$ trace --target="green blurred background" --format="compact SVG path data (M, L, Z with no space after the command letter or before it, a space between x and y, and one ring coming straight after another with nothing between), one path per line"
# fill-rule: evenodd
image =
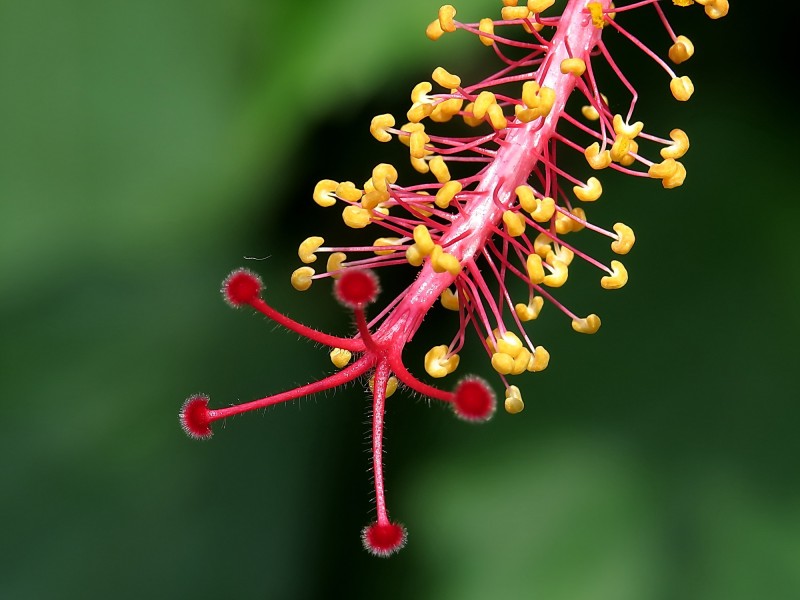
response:
M231 420L207 443L189 441L175 419L184 397L201 390L218 405L254 398L320 377L330 367L325 353L252 315L227 309L216 292L227 271L243 264L263 274L273 305L325 330L347 332L350 323L323 283L302 296L287 285L299 240L320 232L333 242L346 234L337 214L316 209L309 197L317 178L364 181L375 163L398 153L370 138L367 125L374 113L406 111L410 87L439 64L459 73L488 73L492 54L466 33L431 43L422 34L440 4L429 0L280 3L267 1L42 1L0 3L0 403L0 515L0 599L82 598L327 598L334 588L347 598L541 598L550 600L787 599L800 597L800 498L797 372L799 267L797 171L790 168L790 145L798 132L785 88L789 20L779 16L765 29L735 3L729 17L712 23L698 6L667 11L695 42L697 54L684 68L698 88L689 104L673 102L655 66L633 76L643 95L639 117L658 132L680 125L692 138L686 185L670 192L653 183L605 175L605 196L589 214L601 223L626 222L637 232L637 246L625 262L632 280L620 293L602 292L594 279L576 276L563 291L576 312L599 312L605 326L595 337L577 336L551 308L531 329L554 356L547 372L521 379L527 410L477 428L457 421L446 411L400 394L390 400L387 435L388 502L393 516L409 525L409 547L391 560L373 559L360 546L359 531L371 518L366 399L356 387ZM461 0L458 15L471 22L499 10L499 1ZM429 320L425 343L451 339L453 316ZM490 378L489 363L478 354L463 357L468 366ZM408 361L419 373L422 354L414 348Z

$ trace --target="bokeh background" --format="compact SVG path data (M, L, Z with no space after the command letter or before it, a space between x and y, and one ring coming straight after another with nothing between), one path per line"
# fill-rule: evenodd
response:
M489 73L492 54L466 33L429 43L423 32L440 3L427 0L396 2L146 1L43 1L0 4L0 583L0 598L11 600L120 598L323 598L337 590L344 598L544 598L548 600L789 599L800 597L800 498L797 369L800 211L793 146L798 127L787 89L788 19L734 5L728 18L712 23L699 6L670 10L679 31L695 40L696 56L679 71L692 77L698 90L687 105L670 99L664 76L626 49L642 96L640 118L660 132L680 125L692 138L686 185L667 192L656 183L606 175L604 197L590 213L601 224L621 220L633 226L639 241L626 262L632 281L619 293L602 292L593 278L572 278L564 292L578 312L598 312L605 325L595 337L573 334L564 319L548 308L532 330L553 356L549 370L522 380L527 410L477 428L457 421L444 409L398 394L389 403L386 458L390 509L410 529L409 547L389 561L372 558L361 549L359 531L371 518L366 397L357 387L231 420L208 443L191 442L180 432L176 416L184 397L202 390L218 405L262 396L319 377L330 368L325 353L252 315L227 309L216 292L227 271L243 264L262 274L274 305L328 331L349 331L348 316L331 299L324 283L301 295L288 286L297 244L308 235L347 236L337 214L313 206L310 195L317 178L364 181L375 163L398 152L371 139L367 125L374 114L407 110L409 89L439 64L459 73ZM422 343L448 341L456 322L442 313L428 321ZM459 16L471 22L499 10L499 1L460 0ZM466 365L489 378L491 373L474 340ZM422 352L414 347L408 361L420 372ZM648 38L666 49L663 31Z

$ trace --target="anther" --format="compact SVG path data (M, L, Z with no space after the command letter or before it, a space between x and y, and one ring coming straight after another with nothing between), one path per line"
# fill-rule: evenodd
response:
M442 293L440 296L440 301L443 307L449 310L454 311L458 311L460 306L458 293L454 292L447 288Z
M437 191L434 202L440 208L444 209L448 207L455 196L462 191L462 184L456 180L452 180L443 184L441 188Z
M551 269L551 273L544 278L542 282L545 285L549 287L562 287L567 280L568 276L568 266L562 261L554 259L550 265Z
M519 303L515 305L514 309L519 319L523 322L527 322L536 319L540 313L544 303L544 299L540 296L535 296L530 300L528 304Z
M380 247L387 247L387 250L375 250L374 253L379 256L391 254L398 250L393 246L398 246L401 242L400 238L394 237L382 237L375 240L374 239L373 246Z
M451 180L451 176L448 167L444 160L440 155L433 156L428 162L430 170L436 178L439 183L445 183Z
M394 127L395 123L394 117L390 114L386 113L373 117L370 127L370 132L379 142L389 142L392 136L386 131L389 128Z
M620 114L615 114L612 123L615 133L618 135L623 135L631 139L637 137L641 132L643 128L643 122L637 121L632 124L629 124L625 122Z
M439 65L432 73L432 78L436 83L445 88L449 89L458 88L461 84L461 78L453 74L452 74Z
M396 377L390 376L387 381L386 386L385 394L386 398L390 397L394 394L398 387L398 381ZM370 391L374 393L374 375L370 377L368 384Z
M605 23L602 10L602 5L598 2L589 2L586 6L590 13L592 20L593 26L598 29L602 29L604 27Z
M313 236L305 239L300 245L298 251L298 255L302 262L308 264L313 263L318 258L314 253L324 242L324 238L317 236Z
M494 26L492 18L482 18L479 23L479 30L483 33L494 35ZM486 46L492 46L494 43L494 39L484 36L479 36L480 42Z
M671 158L676 159L681 157L688 151L690 144L687 134L682 130L677 128L670 131L669 136L673 142L672 144L661 149L660 153L663 158Z
M336 273L343 269L343 264L346 259L346 254L342 252L334 252L328 258L326 267L328 273L330 273L333 278L336 279L341 275Z
M573 330L579 333L589 334L593 334L597 332L601 325L601 319L595 314L591 314L584 318L577 318L572 321L572 326Z
M511 6L504 6L501 10L501 15L502 19L508 21L524 19L528 18L530 12L527 7Z
M627 283L628 279L627 271L621 262L612 259L611 264L611 268L612 274L601 278L601 286L605 289L618 289L623 287Z
M531 254L527 256L526 265L526 269L531 283L537 285L543 282L546 276L543 265L541 256L537 254Z
M309 289L312 283L312 278L315 273L314 269L310 267L305 266L297 269L291 274L291 283L294 288L299 291L305 291Z
M372 179L375 189L381 192L388 192L388 185L393 184L397 181L398 175L397 171L393 165L386 163L380 163L372 170Z
M524 408L524 403L522 399L521 392L517 386L512 385L506 388L505 394L504 409L510 414L519 414Z
M501 130L507 128L507 120L501 107L496 103L490 105L487 110L490 123L495 130Z
M370 222L370 218L371 216L369 211L363 208L354 205L350 205L345 207L342 213L343 220L347 226L356 229L365 228Z
M490 106L496 104L496 97L492 92L486 91L482 91L475 100L472 110L474 117L482 120L486 115Z
M350 361L352 357L352 353L345 349L338 348L334 348L329 354L331 362L338 368L342 368L346 366Z
M534 352L528 365L527 370L531 372L540 372L547 368L549 363L550 355L548 351L542 346L535 346Z
M540 13L549 8L555 3L555 0L527 0L527 9L534 13Z
M606 149L601 152L599 142L594 142L584 150L584 155L589 165L596 170L600 170L608 167L612 161L610 150Z
M582 201L595 201L602 195L602 187L598 179L594 177L590 177L584 186L574 186L573 191L577 198Z
M575 57L562 60L560 67L562 74L571 74L577 77L579 77L583 75L586 69L586 64L582 59Z
M455 371L459 363L460 359L458 354L449 354L449 349L447 345L441 345L431 348L426 354L424 360L425 371L432 377L437 378L441 378Z
M454 18L456 14L456 9L451 5L447 4L440 7L438 13L438 19L443 32L454 32L456 29Z
M682 76L680 77L674 77L670 83L670 89L674 98L680 101L688 101L694 91L694 86L691 80L688 76Z
M426 226L423 223L415 227L413 231L413 238L420 253L424 256L429 255L433 250L435 245Z
M628 226L622 223L615 223L613 229L617 234L617 239L611 243L611 250L617 254L623 255L628 253L632 247L635 241L635 236L633 230Z
M507 232L510 236L515 237L522 235L525 231L526 225L524 217L518 213L507 209L503 214L502 218Z
M314 201L319 205L323 207L328 207L333 206L336 202L336 198L333 194L338 186L338 182L328 179L322 179L316 185L313 194Z
M431 264L434 271L438 273L442 273L447 272L454 276L458 275L461 271L461 265L457 258L453 255L444 251L440 245L436 244L434 246L430 256Z
M345 181L338 184L335 191L337 197L350 202L357 202L362 198L363 194L362 190L356 188L353 182Z
M693 44L686 36L678 35L675 40L672 46L669 48L668 55L670 59L673 63L678 64L682 63L689 59L694 54L694 48Z

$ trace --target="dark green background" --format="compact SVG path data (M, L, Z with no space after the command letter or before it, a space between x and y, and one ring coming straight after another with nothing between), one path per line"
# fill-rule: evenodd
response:
M0 3L0 403L0 598L307 598L328 596L333 585L351 598L540 598L550 600L787 599L800 597L800 498L797 373L798 222L795 107L789 105L788 16L734 6L729 17L712 23L698 6L667 10L696 43L696 56L682 68L698 88L689 104L673 102L655 66L639 73L634 52L624 46L643 97L638 117L661 133L679 125L691 135L687 183L675 191L608 173L602 178L606 192L589 215L602 224L622 220L635 228L638 243L625 262L632 280L620 293L603 292L594 278L575 276L563 291L575 311L600 313L604 327L593 337L576 335L550 306L531 331L554 355L548 371L521 379L527 410L477 428L457 421L448 412L400 394L389 401L386 459L390 510L410 528L409 547L389 561L372 558L361 549L359 531L371 518L366 398L356 387L227 421L210 443L189 441L175 419L184 397L202 390L218 405L255 398L321 377L330 367L325 353L252 315L227 309L216 292L226 272L243 264L263 274L273 305L327 331L346 332L351 325L323 282L301 296L287 285L299 241L320 232L333 242L347 234L337 215L316 209L310 197L316 178L364 181L375 163L398 152L367 133L372 114L405 111L410 88L439 64L458 73L488 73L492 54L466 33L430 43L422 33L439 5L433 1L280 3L266 1L52 1ZM427 322L427 342L446 343L457 322L443 313ZM459 16L474 21L499 9L500 2L462 0ZM492 374L473 337L466 365L488 378ZM421 349L413 348L408 363L421 372ZM648 38L666 49L663 30Z

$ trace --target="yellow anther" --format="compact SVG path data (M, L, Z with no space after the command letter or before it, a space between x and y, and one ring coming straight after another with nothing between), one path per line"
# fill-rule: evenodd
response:
M688 151L690 144L687 134L682 130L677 128L670 131L669 136L673 141L672 144L661 149L660 153L663 158L671 158L676 159L681 157Z
M631 148L632 140L626 136L622 135L617 135L610 151L610 156L613 161L619 162L625 158Z
M440 297L440 301L443 307L449 310L454 311L458 311L460 306L459 301L459 297L457 293L452 291L448 288L441 293Z
M387 398L391 397L394 394L398 387L398 379L394 376L390 376L387 381L386 385L385 396ZM374 375L369 378L369 387L371 392L374 392L374 380L375 378Z
M429 165L430 170L434 175L439 183L445 183L451 180L451 176L449 170L444 160L441 156L437 155L430 158Z
M517 212L509 210L504 212L504 213L502 218L507 232L511 237L518 237L524 233L526 226L524 217Z
M545 86L539 90L539 110L543 118L550 113L556 97L555 90L549 87Z
M363 194L362 190L356 188L354 183L349 181L345 181L338 184L335 191L336 196L344 200L351 202L356 202L360 200Z
M628 279L627 271L621 262L612 259L611 264L611 268L612 274L601 278L601 286L605 289L618 289L623 287L627 283Z
M517 6L518 4L518 0L502 0L503 7L504 6Z
M538 235L534 240L534 250L535 254L543 258L547 256L549 252L552 252L552 240L550 236L543 232ZM558 215L562 214L558 212L557 221L558 223ZM567 220L572 220L567 217Z
M686 101L690 98L694 91L694 86L691 80L688 76L674 77L670 83L670 89L674 98L680 101Z
M535 109L525 108L521 105L515 103L514 108L515 116L517 120L524 123L528 123L537 119L541 116L538 108Z
M692 5L694 2L694 0L673 0L673 4L677 6L684 7Z
M526 271L532 284L539 284L544 281L546 276L543 265L542 258L539 254L531 254L527 256L526 265Z
M555 0L527 0L527 7L531 12L536 13L540 13L552 6L555 2Z
M474 103L470 101L464 108L464 113L465 113L462 117L465 123L466 124L471 127L477 127L483 122L483 118L478 118L474 116Z
M440 208L444 209L448 207L455 196L462 191L462 184L456 180L452 180L443 184L441 188L437 191L434 202Z
M525 211L530 213L536 210L537 207L533 189L527 185L520 185L514 190L520 205Z
M687 60L693 55L694 51L693 43L684 35L677 36L673 45L669 48L668 55L670 59L673 63L678 64L682 63Z
M456 257L450 253L444 252L441 246L437 244L435 244L430 256L431 264L434 271L438 273L442 273L447 272L454 276L458 275L461 271L461 265Z
M560 64L560 69L563 74L571 74L577 77L582 76L586 69L586 64L581 58L573 57L562 60Z
M421 121L432 114L434 107L433 102L419 102L413 104L406 114L409 121L416 123Z
M436 19L429 24L426 29L426 35L430 40L435 41L439 39L443 35L444 31L441 26L439 19Z
M432 252L435 245L426 226L423 224L418 224L413 231L413 238L419 251L423 256L427 256Z
M586 6L590 13L592 20L593 26L598 29L602 29L605 24L602 9L602 5L598 2L589 2Z
M329 354L331 361L336 367L341 369L349 363L352 357L352 353L346 349L338 348L334 348Z
M601 325L600 318L595 314L591 314L584 318L580 318L572 320L572 326L573 330L579 333L592 334L597 332Z
M427 95L432 89L432 83L424 81L415 85L410 95L411 99L413 103L432 103L432 99Z
M590 177L584 186L573 186L573 192L577 198L582 201L595 201L602 195L602 187L598 179L594 177Z
M504 409L510 414L519 414L524 408L524 403L522 399L521 393L518 387L512 385L507 388L505 392L505 396Z
M457 368L460 359L458 354L449 354L449 349L447 345L441 345L431 348L426 354L424 360L425 371L432 377L437 378L441 378L453 372Z
M495 130L501 130L507 128L507 120L501 107L497 103L489 105L488 110L488 114L490 123Z
M343 268L343 264L346 259L346 254L342 252L334 252L328 258L326 267L328 273L331 273L334 279L338 279L340 275L334 274L338 271L341 271Z
M671 189L678 186L682 185L685 179L686 175L686 170L683 164L676 161L677 165L676 171L671 175L662 179L662 186L666 189Z
M633 230L628 226L623 223L615 223L613 229L617 235L617 239L611 243L611 248L614 253L621 255L627 254L635 243L635 236Z
M569 233L573 231L574 222L572 218L568 215L560 212L557 212L555 216L555 225L557 234L562 235ZM543 257L547 257L544 253Z
M491 364L495 371L502 375L507 375L511 374L514 368L514 358L507 354L500 352L494 352L491 357Z
M369 210L357 206L351 205L344 208L342 215L343 220L347 226L356 229L365 228L370 222L371 216Z
M401 243L401 239L396 237L382 237L377 239L373 242L373 246L378 247L387 247L390 249L384 250L376 250L373 252L377 255L386 255L391 254L397 251L396 247Z
M555 202L553 198L549 197L535 198L535 209L530 212L532 219L538 222L542 223L550 221L555 211Z
M539 108L540 103L540 99L539 95L540 89L539 83L535 81L527 81L523 83L521 96L525 106L531 109Z
M563 245L560 245L554 250L548 253L546 259L547 262L552 264L553 260L558 260L569 266L574 258L574 252L570 249Z
M572 222L571 229L572 232L577 232L581 230L585 227L586 217L585 210L580 207L574 207L571 212L572 217L571 218Z
M568 276L568 266L562 261L555 259L550 265L551 269L551 273L545 277L542 283L549 287L562 287L567 280Z
M391 197L388 191L380 191L376 189L374 183L371 178L364 185L366 192L361 199L361 207L368 210L376 209L377 206L386 201Z
M543 298L539 296L535 296L530 300L528 304L519 303L515 305L514 309L519 319L524 322L535 320L541 311L544 302Z
M313 263L318 258L314 253L324 242L324 238L317 236L313 236L305 239L300 245L298 251L298 255L302 262L308 264Z
M457 29L453 20L457 10L451 5L447 4L440 7L438 13L438 18L441 28L445 32L453 32Z
M439 65L432 73L432 78L436 83L445 88L449 89L458 88L461 84L461 78L453 74L452 74Z
M517 335L510 331L506 331L496 337L496 351L507 354L513 358L517 357L523 348L523 344Z
M726 16L729 10L729 4L728 0L697 0L698 4L704 5L706 15L713 19L717 19Z
M667 158L661 162L652 164L648 170L648 175L652 178L663 179L671 176L677 172L679 162L671 158Z
M403 132L409 135L401 135L397 137L405 146L410 146L411 135L416 132L424 132L425 128L424 124L418 123L410 122L405 124L399 129Z
M328 207L333 206L336 202L336 197L333 195L337 188L338 182L328 179L323 179L316 184L313 194L314 201L319 205L323 207Z
M514 359L514 364L512 370L510 374L515 375L521 374L525 372L532 359L532 353L526 348L522 348Z
M593 169L598 170L604 169L610 165L612 161L610 150L606 149L600 152L600 146L598 142L595 142L588 146L584 151L584 155L588 163Z
M496 97L492 92L484 91L479 94L474 103L472 110L474 117L482 120L486 115L490 106L496 104Z
M613 127L617 135L623 135L631 139L637 137L641 132L643 128L643 122L639 121L629 124L625 122L620 114L615 114L612 121Z
M410 161L413 168L418 172L422 174L428 173L430 169L427 161L423 159L410 156Z
M542 346L536 346L531 359L528 365L527 370L531 372L540 372L547 368L549 363L550 355L548 351Z
M372 175L372 181L375 189L381 192L388 192L388 185L395 183L397 180L398 175L397 171L393 165L386 163L380 163L373 168Z
M501 10L501 18L507 21L525 19L530 16L530 12L527 7L523 6L504 6Z
M435 105L430 115L430 119L436 122L445 122L449 121L460 112L463 105L464 100L460 98L449 98L449 99L442 101Z
M494 29L493 20L490 18L482 18L479 23L479 30L483 33L491 35L494 35ZM494 44L494 40L492 38L484 36L479 36L479 40L486 46L491 46Z
M598 110L594 106L590 105L585 105L581 107L581 113L587 120L594 121L598 120L600 117Z
M628 148L626 153L619 159L619 163L624 166L629 166L634 163L636 159L634 154L638 153L638 142L634 139L630 139L627 144Z
M431 153L431 151L427 150L425 146L430 140L429 136L422 130L412 131L409 141L410 153L411 157L420 159Z
M310 267L305 266L297 269L291 274L291 283L294 288L299 291L305 291L311 286L313 277L315 273L314 269Z
M416 244L412 244L406 251L406 258L409 263L413 266L417 267L421 266L424 260L425 255L422 254Z
M370 127L370 132L379 142L387 142L391 140L391 135L386 130L395 126L395 118L390 114L386 113L373 117Z

